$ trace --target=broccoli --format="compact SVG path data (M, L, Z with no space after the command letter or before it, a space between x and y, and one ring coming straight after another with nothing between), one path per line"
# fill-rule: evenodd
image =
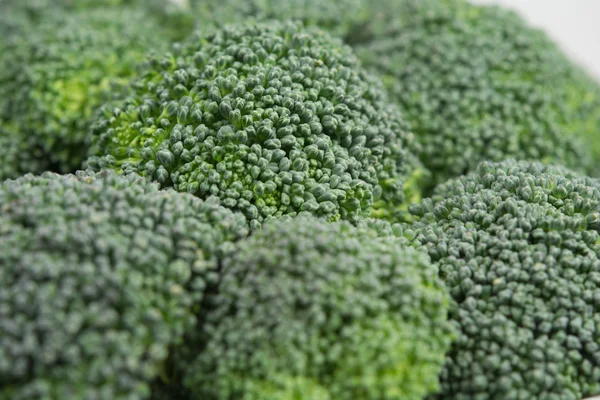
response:
M134 8L147 13L146 17L152 20L152 25L146 25L144 29L151 29L158 26L159 31L151 31L156 34L168 37L172 40L182 40L193 31L195 15L190 12L189 4L184 1L176 0L3 0L0 4L0 33L3 23L10 26L15 17L24 18L34 24L45 20L54 18L57 12L61 14L76 12L103 12L102 10L112 9L111 13ZM12 24L13 29L24 26Z
M267 23L232 25L203 36L196 36L163 57L154 59L141 77L131 84L134 94L113 108L107 107L92 125L93 143L87 165L94 169L111 168L121 173L136 173L182 192L190 192L202 197L213 195L220 197L224 206L243 212L255 228L266 218L307 212L326 218L356 220L368 215L375 200L379 207L402 204L406 193L418 196L419 177L426 175L415 159L418 146L398 110L387 98L380 82L362 69L350 49L324 32L297 24L273 21ZM410 187L403 188L404 181L410 181Z
M48 15L37 23L21 26L15 22L20 33L2 41L0 61L0 125L9 126L10 142L21 142L25 153L22 157L31 157L33 162L43 168L32 172L40 173L48 169L63 172L73 172L80 166L87 152L88 138L86 132L87 123L96 107L108 100L110 91L115 95L120 92L118 86L123 85L136 72L138 64L144 61L146 52L153 48L158 51L168 48L169 40L161 36L160 29L145 12L133 9L100 9L82 12L62 13L48 11ZM15 177L29 171L16 169L6 178ZM37 160L37 149L43 149L42 157ZM32 144L32 150L28 151L25 144Z
M21 12L26 14L32 18L43 18L48 14L56 10L61 12L78 11L87 11L95 9L119 8L124 8L143 5L149 8L148 6L155 7L159 5L165 6L173 1L169 0L75 0L4 0L0 6L0 10L7 12Z
M0 334L0 400L37 399L141 399L150 397L148 381L161 372L169 347L181 340L184 331L193 327L195 308L202 301L203 289L211 283L218 268L218 260L234 248L232 242L246 235L248 230L245 218L210 201L205 202L191 195L159 190L157 185L135 176L122 177L108 171L97 174L87 173L63 176L47 172L40 176L29 175L0 184Z
M441 379L442 393L434 398L464 400L506 399L574 400L600 393L600 197L599 182L579 175L564 168L522 161L506 161L498 163L484 162L472 173L440 185L432 198L408 208L418 219L413 227L420 242L428 248L432 260L439 265L440 275L449 288L453 300L449 317L460 326L459 337L451 347Z
M357 228L346 221L330 223L311 217L272 219L251 236L238 242L234 251L223 259L219 283L207 295L206 312L200 315L197 332L178 353L183 356L175 363L184 374L183 381L192 398L216 400L242 399L279 400L305 399L324 400L420 399L438 388L438 375L454 332L447 320L448 296L426 252L409 247L406 240L393 234L391 226L383 221L361 222Z
M472 5L462 0L400 0L387 20L379 22L382 30L369 41L358 46L356 50L364 65L381 75L394 100L398 102L423 147L422 160L438 183L470 171L483 161L501 161L507 158L559 163L584 172L593 172L590 153L596 158L600 157L600 140L594 139L600 127L600 90L598 84L570 62L544 33L530 27L514 13L497 7Z
M50 167L44 155L43 149L38 146L30 137L20 135L14 126L2 126L0 123L0 149L2 153L0 167L0 182L6 179L12 178L27 173L33 173L50 169Z
M259 21L273 19L284 20L291 19L300 21L306 25L316 26L331 33L335 36L343 38L346 43L352 43L354 36L364 35L368 32L369 22L373 19L374 9L380 2L373 2L365 0L272 0L268 1L258 0L250 0L242 2L235 0L191 0L191 6L197 13L203 24L213 24L219 26L229 23L237 23L251 19Z

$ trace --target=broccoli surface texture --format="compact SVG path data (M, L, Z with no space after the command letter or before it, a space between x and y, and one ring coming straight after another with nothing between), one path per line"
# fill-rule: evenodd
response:
M355 221L369 214L374 203L397 206L405 201L405 190L411 198L423 171L413 157L418 148L398 110L387 98L380 82L362 69L350 49L324 32L297 24L273 21L268 23L228 26L205 36L195 37L179 47L177 52L154 60L143 76L132 84L133 94L115 108L109 108L93 125L94 143L87 164L94 169L111 168L126 174L134 172L159 182L162 186L202 196L217 195L225 206L242 211L255 228L266 218L305 212L333 220L344 219Z
M600 84L569 58L552 39L512 11L467 0L0 0L0 400L580 400L600 395L600 162Z
M221 26L231 23L242 23L250 20L262 21L274 19L281 20L293 20L302 22L305 26L315 26L327 31L337 37L343 38L346 43L352 43L357 35L365 36L370 31L369 27L377 8L383 2L379 0L374 1L364 0L271 0L267 1L259 0L238 1L234 0L191 0L191 8L195 10L203 24Z
M363 222L356 227L347 222L328 223L313 217L297 217L270 221L250 237L238 242L235 250L223 260L220 280L216 288L211 290L205 313L198 324L197 347L190 347L191 340L181 354L197 356L179 368L185 373L184 384L195 399L229 400L234 399L288 400L297 399L326 400L419 399L438 388L438 375L453 334L447 315L449 298L426 252L409 247L404 238L394 236L390 225L382 221Z
M581 177L565 169L524 162L507 161L499 163L482 163L473 173L446 183L436 189L434 197L410 208L420 219L414 226L418 238L427 248L454 300L449 316L460 326L460 334L450 351L441 380L442 392L435 398L465 400L504 399L577 400L600 392L600 248L598 231L600 227L600 193L598 181Z
M0 28L13 30L13 24L18 32L0 40L0 123L12 138L8 139L24 150L23 154L16 157L31 159L34 165L23 168L21 164L4 166L0 179L15 178L27 172L41 173L46 170L53 170L57 172L74 172L81 164L87 153L88 142L87 123L96 108L123 90L118 87L129 81L149 51L163 51L169 46L170 40L162 35L160 26L156 26L156 20L143 10L120 8L100 8L78 12L62 12L46 9L46 16L35 22L20 18L6 25L0 22Z
M162 372L169 346L180 341L184 331L193 327L195 307L201 302L204 290L217 272L218 260L233 248L233 242L248 232L245 218L211 201L203 201L193 196L172 191L159 191L158 186L136 176L122 177L109 172L60 176L49 172L39 176L27 175L17 180L8 180L0 185L0 354L0 400L56 399L144 399L150 396L149 381Z
M514 12L494 6L473 5L463 0L400 0L380 24L382 28L371 40L358 46L356 50L364 65L380 74L394 99L398 103L423 146L422 161L431 171L437 182L469 172L483 161L501 161L507 158L559 163L584 172L597 172L590 155L600 159L600 140L596 137L600 126L600 89L598 84L569 61L558 47L541 31L531 28Z
M28 173L36 173L46 170L48 165L44 151L32 137L23 135L13 126L5 125L4 127L0 121L0 149L1 153L0 164L0 182L6 179Z

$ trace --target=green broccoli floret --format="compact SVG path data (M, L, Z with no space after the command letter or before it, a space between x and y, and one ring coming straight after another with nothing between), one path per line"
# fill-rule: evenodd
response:
M147 12L147 18L153 20L151 28L157 27L158 31L152 29L152 33L168 37L173 40L182 40L193 31L195 15L190 10L190 6L186 1L178 0L3 0L0 4L0 34L2 30L2 24L10 24L16 17L23 18L34 24L50 19L55 18L56 14L62 15L74 12L102 12L110 9L114 12L135 8L141 11ZM141 29L148 29L149 25L147 25ZM20 27L12 24L14 29ZM29 28L36 29L34 26Z
M380 22L382 29L372 40L359 46L357 53L366 66L381 74L393 98L398 102L423 146L422 161L432 172L438 183L470 171L483 161L501 161L507 158L559 163L578 170L589 171L593 169L589 152L600 159L600 140L594 138L600 128L600 86L569 61L561 51L544 33L529 26L513 12L496 7L474 5L462 0L400 0L386 22Z
M439 264L440 274L454 298L449 317L461 327L459 337L450 350L441 379L442 392L435 398L465 400L505 399L574 400L600 393L600 194L598 181L582 177L566 169L525 162L507 161L499 163L484 162L472 173L439 186L434 197L409 208L420 219L414 226L418 240L428 248L433 261Z
M352 43L355 36L365 36L369 31L369 24L375 14L376 6L380 5L381 1L353 0L251 0L246 1L228 0L191 0L191 8L195 10L203 25L210 24L221 25L229 23L237 23L254 19L259 21L272 19L283 20L291 19L301 21L306 25L315 26L327 31L338 37L344 38L345 43Z
M8 180L0 185L0 335L0 400L58 399L142 399L150 396L148 381L160 373L170 345L177 343L185 330L193 327L195 306L201 302L204 288L211 284L220 258L234 247L232 242L245 235L248 229L245 218L210 201L205 202L193 196L172 191L162 191L142 178L117 176L111 172L62 176L46 173L40 176L27 175L17 180Z
M249 238L239 241L234 251L223 260L220 280L207 299L206 313L200 315L197 334L180 353L192 361L179 361L184 383L193 398L217 400L243 399L278 400L308 399L321 400L421 399L438 388L438 378L453 332L447 318L448 296L438 277L438 271L425 252L408 246L404 238L394 236L391 226L383 221L363 222L356 227L347 222L328 223L315 218L296 217L269 221Z
M4 0L0 6L0 10L8 12L23 12L33 18L44 18L45 14L51 13L57 10L61 12L70 11L88 11L94 9L104 9L116 7L126 7L143 5L147 7L150 6L165 5L172 2L171 0Z
M21 134L14 126L2 126L0 122L0 146L1 158L0 169L0 182L6 179L13 178L28 173L32 173L52 169L52 167L44 155L43 149L38 146L32 138Z
M307 212L333 220L342 219L356 220L368 215L375 199L394 206L405 201L403 182L422 174L412 155L419 150L397 108L389 102L379 81L362 69L350 49L324 32L297 24L273 22L229 26L204 36L198 36L176 49L176 53L153 60L143 76L132 84L133 95L114 108L107 107L104 114L93 126L94 143L88 163L93 169L112 168L125 174L134 172L159 182L162 186L203 196L217 195L225 206L242 211L255 227L266 218Z
M118 92L117 86L126 82L135 74L138 64L144 61L146 52L153 50L164 51L169 45L169 40L161 35L161 27L143 11L131 9L98 9L77 13L52 13L37 23L19 27L22 31L1 43L0 68L0 125L11 126L11 135L18 135L12 140L34 145L34 149L43 148L43 157L32 161L41 165L52 166L54 170L64 172L74 171L80 166L87 152L88 139L86 133L87 123L95 109L112 95ZM15 171L13 178L21 174L26 171Z

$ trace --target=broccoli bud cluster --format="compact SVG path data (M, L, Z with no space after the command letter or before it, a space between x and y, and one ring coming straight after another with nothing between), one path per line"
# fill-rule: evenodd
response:
M163 186L205 197L211 195L219 197L223 205L243 212L255 227L266 218L307 213L334 220L342 218L354 221L368 215L375 199L396 205L405 201L403 182L420 171L413 154L419 150L398 110L389 102L379 81L363 71L353 53L339 41L316 29L304 28L298 24L274 22L229 26L206 35L195 37L165 57L153 59L143 76L132 85L133 94L113 108L107 108L93 125L94 143L87 164L94 169L111 168L123 173L136 173L158 182Z
M120 177L110 172L60 176L49 173L39 176L30 175L0 184L0 339L0 400L48 399L141 399L150 397L149 382L161 372L170 346L180 341L184 331L193 327L195 307L202 301L204 290L215 278L219 259L232 250L234 241L246 235L248 231L245 218L210 201L205 202L193 196L170 191L159 191L158 186L136 176Z
M344 39L345 43L351 43L356 35L365 35L365 31L369 31L368 27L374 14L373 10L379 1L357 0L338 0L334 1L310 0L273 0L269 1L253 0L242 1L232 0L191 0L191 7L199 16L204 24L210 24L221 26L231 23L246 22L250 20L261 21L274 19L281 20L293 20L302 22L305 26L316 26L331 33L336 36Z
M507 161L499 163L483 163L472 173L439 186L433 198L409 209L420 219L414 226L419 241L426 246L454 300L448 316L460 326L460 335L451 348L441 380L442 391L438 399L523 399L574 400L600 393L600 186L596 180L581 177L563 168L548 167L538 163Z
M0 181L26 173L37 173L48 168L48 161L43 150L36 142L34 138L22 136L14 125L3 125L0 121L0 150L1 154L0 171Z
M600 86L570 61L554 42L510 11L453 0L0 0L0 400L576 400L600 394L600 181L594 159L600 159Z
M600 142L595 138L600 127L600 86L569 61L558 47L541 31L531 28L514 12L497 7L473 5L464 0L401 0L394 7L381 29L371 40L358 46L357 53L366 66L380 74L393 98L400 106L423 147L422 160L438 183L470 171L483 161L500 161L510 158L559 163L587 173L595 170L590 154L597 158L600 154Z
M97 107L122 91L119 87L125 85L133 75L149 50L160 51L169 47L169 40L156 25L156 20L142 9L101 8L84 11L65 13L46 9L47 16L35 21L19 18L14 21L2 16L0 23L0 32L6 30L15 32L0 40L0 125L7 127L10 140L24 152L17 157L30 159L37 167L5 166L0 179L15 178L27 172L40 173L47 170L59 172L72 172L80 167L87 152L89 138L86 132L89 120Z
M448 297L438 277L438 271L425 252L409 247L405 239L394 235L390 225L382 221L364 221L356 227L346 222L328 223L318 219L298 217L266 222L260 231L237 243L236 250L223 259L220 281L208 298L206 310L198 326L198 347L187 347L180 353L197 356L180 368L184 373L184 384L195 398L222 400L237 399L303 399L326 400L419 399L438 388L437 377L453 334L447 319Z

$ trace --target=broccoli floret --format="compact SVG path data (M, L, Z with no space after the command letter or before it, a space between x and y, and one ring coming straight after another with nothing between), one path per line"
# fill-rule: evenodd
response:
M0 149L1 153L0 172L0 182L6 179L13 178L28 173L33 173L54 168L45 157L43 149L38 146L32 138L21 134L14 126L2 126L0 122Z
M48 173L39 176L27 175L17 180L8 180L0 185L0 335L0 400L45 399L141 399L149 397L149 380L159 374L170 345L177 343L185 330L192 328L194 307L201 302L204 288L212 282L220 258L233 249L233 242L248 232L245 218L210 201L205 202L193 196L172 191L162 191L142 178L117 176L111 172L62 176Z
M112 168L125 174L133 172L157 181L163 186L203 196L217 195L225 206L242 211L255 227L266 218L307 212L327 218L356 220L368 215L375 199L396 206L404 201L403 181L423 175L412 154L419 150L396 106L389 102L380 82L364 71L350 49L320 30L302 27L298 24L273 22L228 26L207 35L195 37L166 56L153 60L142 77L132 84L133 95L114 108L107 107L104 114L93 125L93 145L88 163L93 169Z
M43 148L43 157L32 161L41 165L52 165L55 171L70 172L79 168L87 152L88 139L86 133L87 123L96 107L120 91L117 87L129 81L148 51L167 49L170 41L161 35L161 28L143 11L131 9L97 9L78 13L55 13L48 11L50 15L36 23L20 27L19 33L4 41L0 46L2 53L0 57L0 124L14 127L12 135L21 135L20 140L25 144L32 144L34 149ZM15 171L15 177L27 171Z
M284 20L292 19L300 21L307 25L316 26L331 33L336 36L343 38L345 42L352 42L352 38L357 34L365 35L374 13L374 7L380 3L378 1L372 2L365 0L274 0L267 1L257 0L240 1L233 0L191 0L191 6L197 13L204 25L209 24L221 25L229 23L238 23L242 21L247 21L251 18L259 21L271 19Z
M4 0L0 6L0 10L8 12L24 12L32 18L44 18L45 14L51 13L57 10L61 12L78 11L88 11L94 9L104 9L116 7L126 7L142 5L147 6L156 6L160 4L165 5L172 0Z
M54 17L56 13L62 14L76 12L102 12L110 9L114 12L135 8L148 13L147 18L153 20L151 28L158 27L158 31L152 29L151 33L169 37L173 40L182 40L193 31L195 14L190 11L190 6L186 1L178 0L2 0L0 7L0 32L2 32L2 24L8 24L17 17L23 17L30 22L37 23ZM141 29L147 29L151 25L147 25Z
M345 221L330 223L311 217L273 219L250 237L238 242L235 250L223 259L220 280L208 297L206 313L201 315L196 340L189 341L181 353L189 362L179 361L185 375L183 381L193 398L217 400L243 399L280 400L304 399L325 400L419 399L438 388L438 378L453 332L447 319L448 295L438 277L438 271L425 252L408 246L405 239L393 235L391 227L383 221L359 224L358 228Z
M442 392L435 398L465 400L505 399L574 400L600 393L600 213L600 193L598 181L582 177L564 168L547 166L537 163L508 161L499 163L484 162L472 173L439 186L434 197L409 208L420 219L414 226L418 240L428 248L433 261L439 264L440 274L454 298L449 317L460 326L459 338L451 347L441 379Z
M432 172L437 183L470 171L483 161L501 161L507 158L559 163L578 170L592 171L590 153L600 159L600 140L594 138L600 128L600 86L573 64L543 32L529 26L513 12L493 6L474 5L462 0L400 0L386 22L380 22L381 30L372 40L359 46L357 53L367 67L380 73L394 100L398 102L423 146L422 161Z

